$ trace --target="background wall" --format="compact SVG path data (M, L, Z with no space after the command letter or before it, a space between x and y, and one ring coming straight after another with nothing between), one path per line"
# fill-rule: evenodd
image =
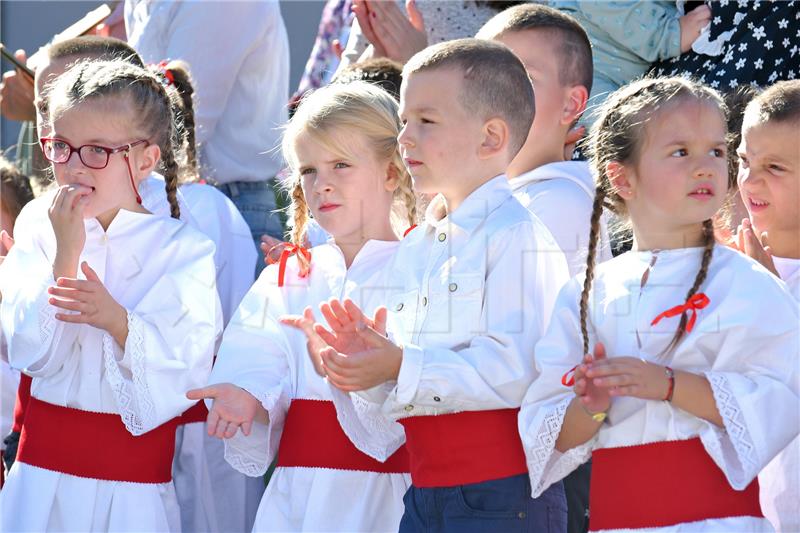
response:
M3 0L0 3L0 40L9 50L24 49L30 54L49 41L52 36L79 19L86 13L102 3L98 1L81 1ZM315 38L321 13L325 2L321 0L282 0L280 4L290 43L291 72L290 77L290 95L296 89ZM16 142L19 129L18 123L2 118L0 129L0 147L5 151L11 149ZM10 70L13 65L3 60L2 71Z

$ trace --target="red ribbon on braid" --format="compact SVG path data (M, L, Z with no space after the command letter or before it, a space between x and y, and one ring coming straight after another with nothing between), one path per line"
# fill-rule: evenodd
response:
M697 316L697 311L704 308L709 305L710 299L703 293L696 293L683 304L671 308L658 315L650 324L654 326L662 319L681 315L688 312L689 318L686 327L686 333L691 332L695 324Z
M417 226L418 225L414 224L404 231L403 237L406 237L411 231L417 227Z
M165 85L169 86L170 85L174 85L174 76L171 70L167 68L169 60L162 60L156 65L160 72L162 76L166 81Z
M279 265L278 282L279 287L284 287L286 266L289 258L294 255L298 255L299 275L300 279L308 276L310 272L311 260L311 251L302 246L287 242L282 242L272 247L267 254L268 258L272 256L272 252L278 248L282 248L278 261ZM275 261L269 259L270 264L274 264Z
M575 381L574 377L574 373L578 366L579 365L575 365L562 376L561 382L563 386L570 387L574 385Z

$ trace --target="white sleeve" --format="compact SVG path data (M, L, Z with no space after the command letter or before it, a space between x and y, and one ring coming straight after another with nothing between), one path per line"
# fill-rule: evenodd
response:
M453 305L479 305L481 309L479 323L465 326L479 329L465 348L459 349L405 345L397 386L387 401L387 411L408 415L403 409L409 405L438 409L445 408L451 412L487 410L518 407L533 377L533 348L548 324L557 292L568 278L563 253L547 245L537 232L541 222L517 224L493 234L487 248L488 258L485 280L476 301L465 301Z
M49 303L48 287L55 285L52 264L55 252L54 239L49 220L38 212L43 206L41 200L36 200L24 209L15 223L15 244L4 261L0 281L2 300L0 307L0 319L8 347L8 359L11 366L35 377L45 377L58 372L70 352L69 348L83 325L66 323L55 318L58 309ZM52 247L46 246L48 232L52 238Z
M107 379L114 394L121 417L127 429L134 435L140 435L181 414L194 403L185 396L186 391L204 385L210 373L216 339L222 327L218 296L215 287L214 248L210 240L191 239L181 248L172 263L134 308L128 310L128 334L124 348L120 347L109 333L103 335L103 355Z
M526 394L518 418L518 425L526 456L533 497L538 497L551 485L564 477L589 459L597 436L579 446L562 453L554 448L561 429L567 409L574 396L573 389L562 384L563 375L582 360L582 341L579 316L579 302L581 286L577 278L572 280L562 289L555 307L552 320L546 334L535 346L535 362L536 376ZM590 345L594 342L590 323Z
M179 2L168 31L169 40L166 47L167 58L184 60L189 63L194 85L197 89L195 112L195 121L197 125L197 141L201 143L213 137L217 124L225 111L232 88L240 77L240 72L246 59L255 46L261 35L274 31L274 24L279 20L280 12L277 2Z
M707 422L699 435L705 448L725 474L731 485L738 490L744 489L772 459L778 455L800 433L800 405L799 390L800 332L797 325L800 321L792 298L761 287L762 299L747 298L747 320L726 324L724 315L720 323L714 325L722 334L702 336L692 347L705 355L712 364L711 370L704 373L712 389L717 408L723 420L724 429ZM733 319L738 313L731 309Z
M254 286L245 296L224 332L223 339L209 383L231 383L244 389L261 402L269 417L268 425L254 423L250 437L238 432L232 439L225 439L225 458L236 470L253 477L263 475L276 455L292 394L293 375L288 361L292 351L285 327L277 321L277 317L284 314L280 289L274 283L276 269L270 267L264 271Z

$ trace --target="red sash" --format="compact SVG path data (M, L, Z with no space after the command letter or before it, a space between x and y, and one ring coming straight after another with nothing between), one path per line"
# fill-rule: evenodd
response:
M382 463L374 459L357 449L343 431L337 419L335 407L331 401L294 399L290 404L278 450L277 467L310 467L385 473L405 473L409 472L407 452L403 446Z
M21 372L14 409L12 431L21 432L23 425L25 413L30 399L30 393L32 381L31 377Z
M208 411L204 401L200 400L178 417L178 425L182 425L199 422L206 422L208 414Z
M643 445L595 450L592 455L592 471L590 489L590 530L668 527L678 524L709 519L744 516L763 517L759 501L759 488L757 479L740 492L732 488L722 472L705 450L699 438L687 440L662 442Z
M52 404L31 397L24 420L17 457L20 462L49 470L77 476L104 480L143 483L166 483L171 481L172 460L174 455L176 418L138 437L128 432L118 414L90 412Z
M486 411L470 411L444 415L411 417L399 420L406 430L406 445L410 458L412 482L415 487L445 487L476 483L518 475L528 471L522 444L518 431L517 420L519 409L502 409Z

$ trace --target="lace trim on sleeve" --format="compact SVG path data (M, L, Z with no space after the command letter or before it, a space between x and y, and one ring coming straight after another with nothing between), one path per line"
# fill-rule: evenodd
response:
M724 374L708 372L706 376L711 386L716 405L724 424L724 430L712 425L714 438L701 438L708 452L723 471L733 487L738 490L743 490L758 473L759 469L756 453L756 447L745 422L744 416L732 391L727 378Z
M57 309L53 306L46 303L39 307L39 313L40 333L42 344L44 345L48 344L54 333L57 324L55 316Z
M386 461L405 441L405 433L403 428L400 424L383 414L381 405L372 403L356 394L349 394L331 386L331 391L339 422L345 433L356 448L378 461Z
M122 353L112 336L106 332L103 336L103 353L107 378L117 403L119 412L126 429L132 434L136 436L140 435L155 427L154 421L156 417L155 406L146 379L146 360L141 320L132 313L128 311L128 335L125 349L130 358L131 364L131 379L126 379L118 363L117 354Z
M589 458L596 436L585 443L564 453L558 452L554 447L561 430L566 412L573 397L567 396L548 413L544 417L533 438L522 439L533 444L525 449L529 473L531 479L532 493L536 498L545 491L549 486L565 477Z

